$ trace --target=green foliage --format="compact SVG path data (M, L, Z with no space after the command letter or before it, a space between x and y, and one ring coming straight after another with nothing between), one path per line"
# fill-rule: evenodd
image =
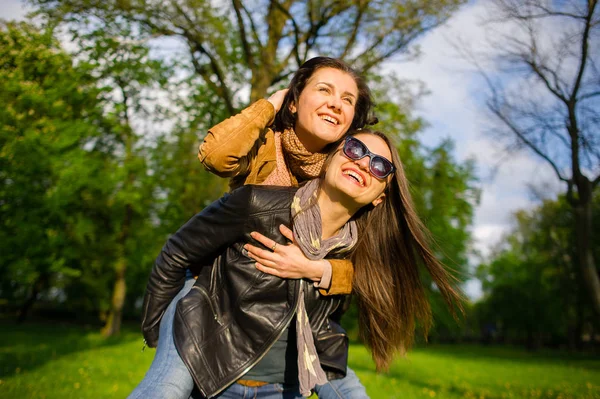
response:
M572 209L562 195L557 201L547 200L533 210L517 212L514 217L514 230L507 235L489 263L479 266L478 273L482 281L485 297L476 309L482 322L496 327L497 339L526 343L529 347L537 347L542 344L568 344L572 347L581 345L582 333L593 331L592 317L589 308L585 307L585 293L580 290L581 283L576 265L575 239ZM600 209L599 202L597 197L594 203L596 217ZM594 249L597 254L600 246L594 243Z
M89 219L104 194L103 188L88 184L100 174L106 160L105 155L86 149L101 133L99 126L100 110L97 97L101 92L83 69L74 65L70 56L59 48L58 43L49 32L43 32L25 23L8 23L0 26L0 90L3 106L0 112L0 220L2 227L0 234L1 270L3 276L0 296L22 303L32 295L52 285L62 287L63 283L81 275L82 265L94 255L93 248L88 248L88 243L102 241L103 226L90 223Z
M387 374L377 374L367 351L361 345L350 345L350 367L355 371L372 399L409 398L477 399L482 398L531 398L600 399L600 361L596 357L555 352L532 353L510 348L463 346L432 346L416 349L404 359L396 360ZM126 329L120 338L105 340L97 332L68 325L25 325L17 327L2 322L0 326L0 383L0 396L4 398L105 398L126 397L145 374L154 356L154 350L148 348L142 353L139 333Z

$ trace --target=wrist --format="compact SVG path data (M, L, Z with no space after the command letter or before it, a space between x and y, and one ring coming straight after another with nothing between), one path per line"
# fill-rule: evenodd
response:
M314 261L308 260L309 266L309 277L308 277L311 281L318 282L321 280L326 266L325 262L327 262L326 260L322 259L320 260Z

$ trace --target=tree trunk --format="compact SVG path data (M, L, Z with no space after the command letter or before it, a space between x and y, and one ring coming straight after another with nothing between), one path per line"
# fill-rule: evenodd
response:
M575 226L577 242L577 250L579 269L587 289L589 298L593 309L598 318L600 319L600 279L595 264L592 249L592 209L591 196L584 196L579 204L574 207L575 217Z
M39 276L34 283L31 290L30 294L20 308L17 313L17 323L21 323L24 322L31 309L33 305L36 301L40 292L41 292L47 287L49 279L48 275L44 273Z
M251 103L263 98L267 98L267 94L273 94L268 92L271 83L272 77L269 71L265 70L258 70L253 72L252 86L250 96L250 101Z
M116 271L116 276L111 304L111 308L108 315L106 323L101 332L104 337L110 337L119 334L122 320L122 310L124 305L126 293L126 282L125 278L126 264L126 260L124 256L122 256L117 260Z
M118 256L115 268L115 282L113 290L113 294L111 304L111 308L108 315L106 323L101 332L104 337L109 337L119 334L122 320L122 308L123 310L126 294L126 280L125 278L127 266L127 260L125 247L128 238L133 215L133 210L130 204L125 207L125 217L118 245Z

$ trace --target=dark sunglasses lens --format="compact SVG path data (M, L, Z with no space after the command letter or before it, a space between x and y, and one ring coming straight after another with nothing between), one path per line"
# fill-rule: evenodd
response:
M390 174L394 166L386 159L382 157L378 156L373 156L370 167L371 172L375 177L380 178L384 178Z
M344 147L344 151L345 155L354 160L359 159L365 156L366 152L366 148L361 142L356 139L350 138L345 142Z

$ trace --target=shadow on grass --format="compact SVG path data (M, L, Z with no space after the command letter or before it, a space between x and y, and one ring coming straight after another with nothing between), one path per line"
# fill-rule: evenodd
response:
M0 378L11 376L26 371L30 371L49 362L73 353L99 348L112 346L139 340L141 349L141 334L128 327L124 329L119 337L103 338L99 332L99 328L79 326L61 322L29 323L17 324L3 319L0 323Z

